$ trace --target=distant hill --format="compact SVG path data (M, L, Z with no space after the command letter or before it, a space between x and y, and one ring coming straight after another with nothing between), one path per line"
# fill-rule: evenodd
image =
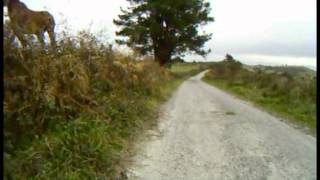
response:
M312 70L317 71L317 68L313 66L305 66L308 68Z
M306 75L312 77L316 77L316 68L312 66L295 66L291 65L287 66L277 66L259 65L250 65L244 64L240 62L242 65L242 67L252 72L253 71L255 71L259 69L266 72L271 73L278 73L276 72L283 73L287 73L293 76L301 76ZM218 63L222 61L212 61L210 62L201 62L201 64L206 65L208 66L217 64ZM234 60L238 62L240 61ZM222 60L223 61L226 59Z
M256 69L260 69L269 72L284 72L289 74L293 76L296 76L305 75L313 77L316 76L316 71L313 70L304 66L268 66L258 65L256 66L252 66Z

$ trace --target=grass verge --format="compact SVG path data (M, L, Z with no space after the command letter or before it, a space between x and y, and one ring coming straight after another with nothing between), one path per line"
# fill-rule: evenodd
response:
M219 64L219 70L213 67L211 71L206 74L203 78L204 81L230 93L244 100L249 100L259 107L268 111L269 112L286 120L300 128L304 128L306 132L315 136L316 132L316 111L315 98L313 94L314 90L315 84L307 84L309 80L307 78L301 83L299 79L291 78L285 82L280 81L282 77L275 74L268 75L261 72L258 74L255 72L249 72L240 68L232 73L223 73L228 72L225 67ZM306 82L306 85L299 85ZM216 71L222 71L217 74ZM305 90L301 89L305 88Z

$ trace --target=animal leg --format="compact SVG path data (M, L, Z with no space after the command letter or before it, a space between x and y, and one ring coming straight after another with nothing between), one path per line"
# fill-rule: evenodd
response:
M43 51L45 48L44 36L44 32L41 32L37 34L37 37L39 41L41 43L41 47Z
M23 53L22 53L21 49L18 49L18 52L20 57L24 62L26 60Z
M15 30L14 33L20 42L22 46L22 49L25 49L27 45L27 43L22 34L18 33L17 34ZM19 48L18 47L18 51L20 58L24 61L26 59L23 53L22 54L22 50Z
M53 30L53 28L49 30L48 29L48 33L50 38L51 46L54 52L56 48L55 34Z
M9 34L9 41L11 45L14 41L15 39L15 37L14 32L11 30Z
M23 48L24 50L27 46L27 41L25 40L23 35L19 33L16 33L15 31L15 33Z

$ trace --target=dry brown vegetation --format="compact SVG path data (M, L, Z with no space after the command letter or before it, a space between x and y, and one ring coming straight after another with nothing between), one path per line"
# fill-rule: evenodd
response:
M157 103L164 98L163 89L170 87L177 79L182 79L191 74L177 75L162 67L151 59L136 60L112 49L98 41L95 36L86 31L80 32L77 37L73 37L65 35L59 40L56 55L42 51L39 47L39 43L33 43L32 48L22 50L27 60L23 61L18 55L19 47L13 39L6 23L4 29L4 140L4 170L6 179L24 179L28 177L39 179L64 178L68 179L107 178L113 179L120 176L124 169L123 160L127 154L130 142L143 129L144 123L154 118Z

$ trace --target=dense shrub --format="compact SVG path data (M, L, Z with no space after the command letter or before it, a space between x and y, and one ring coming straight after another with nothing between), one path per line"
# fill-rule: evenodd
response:
M39 179L56 178L78 179L88 177L115 177L120 175L123 167L120 161L123 157L128 138L132 138L141 128L146 118L150 118L151 108L147 102L148 98L160 96L160 86L170 78L170 73L152 60L147 59L138 61L114 50L108 45L104 45L93 35L85 31L81 32L75 37L60 35L62 37L58 42L58 48L55 54L49 51L40 49L36 42L32 47L22 50L14 39L7 26L3 27L7 34L4 38L4 135L5 142L4 146L5 178L24 179L31 176ZM23 54L24 60L20 59Z

